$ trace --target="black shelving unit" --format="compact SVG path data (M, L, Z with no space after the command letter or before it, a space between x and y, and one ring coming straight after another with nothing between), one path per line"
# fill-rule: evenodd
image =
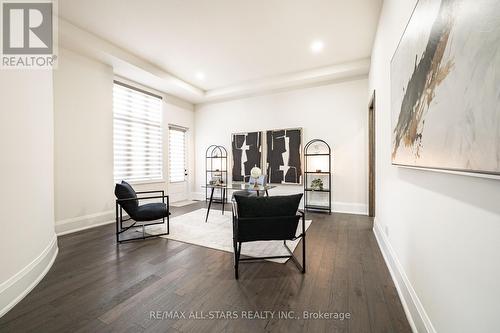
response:
M307 143L304 148L305 165L304 172L305 176L304 187L304 209L307 210L324 211L331 214L331 162L331 148L324 140L318 139L314 139ZM319 189L311 187L311 183L315 176L323 178L328 178L328 187ZM314 196L322 197L327 196L322 202L328 199L328 204L315 204L312 200ZM319 160L322 167L319 169L315 169L316 166L312 163L311 159L315 159L317 164ZM324 166L328 165L328 169L325 171Z
M227 184L228 172L227 162L228 156L226 148L222 146L218 145L211 145L207 148L205 157L206 165L206 175L205 184L209 186L209 182L215 175L220 175L221 179L224 184ZM220 198L214 198L213 202L221 203L224 200L222 191L220 191ZM207 186L205 189L205 201L209 200L210 196L209 195L210 190Z
M307 172L307 171L304 173L309 174L330 174L330 172L316 171L318 172ZM310 156L317 156L315 155L309 154L311 155L307 155ZM323 155L317 155L319 156L323 156ZM327 155L324 155L324 157L325 156Z

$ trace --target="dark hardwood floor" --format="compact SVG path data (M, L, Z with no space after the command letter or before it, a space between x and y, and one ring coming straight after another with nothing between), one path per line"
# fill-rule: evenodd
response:
M302 276L290 260L286 265L268 262L240 264L240 280L233 279L233 254L161 238L116 245L113 224L59 237L59 254L51 270L33 291L0 320L0 332L251 332L406 332L411 332L395 288L373 234L371 219L365 216L342 214L308 214L307 218L314 220L307 234L307 272ZM216 317L221 317L221 311L234 311L239 319L166 319L169 311L177 311L178 316L194 314ZM350 319L303 319L303 311L315 312L350 313ZM203 202L179 208L172 208L173 217L205 206ZM299 319L277 319L278 311L292 311ZM244 313L249 316L253 310L253 316L260 315L260 319L241 319ZM155 313L160 319L152 318L151 311ZM300 258L300 245L295 250ZM270 311L276 311L273 318Z

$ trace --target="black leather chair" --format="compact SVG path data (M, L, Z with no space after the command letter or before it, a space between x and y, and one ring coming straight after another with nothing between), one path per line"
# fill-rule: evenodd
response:
M305 227L305 213L297 210L302 197L302 193L288 196L257 197L235 196L233 203L233 237L235 278L238 279L239 275L239 261L252 261L266 259L290 258L301 272L305 274L306 250L305 238L306 234ZM283 240L283 245L288 251L290 255L281 256L277 256L240 258L242 243L256 241L269 241L272 240ZM294 240L302 238L302 266L299 262L285 242L288 240ZM302 223L301 233L296 235L298 224L301 219Z
M148 191L136 192L131 185L124 181L115 185L115 195L117 199L115 204L116 218L116 239L118 243L135 240L150 238L169 234L169 197L164 195L164 190L154 191ZM145 227L150 225L165 224L165 217L167 222L167 232L156 234L146 234ZM129 230L136 231L138 230L133 228L142 228L142 236L138 237L124 237L125 232ZM139 205L139 200L149 200L151 199L162 199L162 202ZM138 197L137 194L141 195L146 194L151 194L153 193L161 193L161 195L153 196L148 196ZM128 214L129 218L124 220L122 209ZM132 221L125 225L124 222Z

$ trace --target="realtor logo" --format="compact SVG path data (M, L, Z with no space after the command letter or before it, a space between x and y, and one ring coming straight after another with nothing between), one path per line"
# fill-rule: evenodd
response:
M3 68L53 68L54 62L56 58L54 50L54 37L55 33L54 24L54 1L49 0L41 1L26 1L0 0L2 11L2 61L1 63Z

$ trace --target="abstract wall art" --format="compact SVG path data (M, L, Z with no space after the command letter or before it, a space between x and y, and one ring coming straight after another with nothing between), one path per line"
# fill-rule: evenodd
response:
M481 174L500 175L500 0L419 0L405 30L391 62L392 164Z
M299 127L295 129L289 129L266 131L266 171L269 183L278 184L301 184L302 180L302 166L301 162L302 140L302 131Z
M250 170L256 166L262 169L262 132L250 132L248 133L242 133L232 134L232 180L235 181L248 182L250 177Z

